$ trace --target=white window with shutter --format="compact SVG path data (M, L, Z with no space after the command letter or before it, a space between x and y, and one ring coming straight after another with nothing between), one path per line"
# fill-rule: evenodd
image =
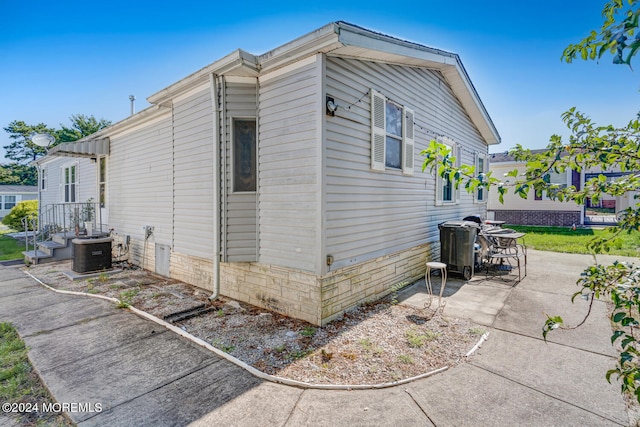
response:
M489 156L485 153L475 153L475 171L476 177L481 180L486 180L486 175L489 171ZM484 187L478 187L474 193L474 203L486 203L488 196L488 188Z
M447 204L458 204L460 200L460 189L456 187L454 180L452 178L439 176L441 175L436 172L436 198L435 202L436 206L439 206ZM460 148L454 141L449 138L443 138L438 140L438 142L446 146L448 150L447 156L453 159L453 167L460 167ZM438 162L442 161L441 157Z
M414 175L414 111L390 100L380 93L371 88L371 169L378 171L384 171L388 169L402 170L405 175Z

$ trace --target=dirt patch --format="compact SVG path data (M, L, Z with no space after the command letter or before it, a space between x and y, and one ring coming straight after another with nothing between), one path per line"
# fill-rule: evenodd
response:
M324 327L319 327L241 302L222 297L213 302L208 300L209 292L184 283L151 274L140 269L126 268L120 273L73 281L62 273L71 269L71 262L30 266L28 271L46 284L55 288L110 296L153 315L171 322L182 329L263 372L285 378L315 384L339 384L346 385L387 383L417 376L446 366L450 367L465 361L465 355L479 340L485 329L466 320L444 317L432 310L419 310L393 303L391 298L357 307Z

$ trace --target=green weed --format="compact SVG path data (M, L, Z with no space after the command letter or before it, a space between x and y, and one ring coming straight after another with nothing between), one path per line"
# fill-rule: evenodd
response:
M478 327L474 327L469 329L469 333L473 335L481 336L485 334L486 332L486 330L482 328Z
M211 344L215 347L221 350L226 353L228 353L232 352L235 348L235 346L228 344L224 343L223 341L219 339L214 339Z
M368 338L363 338L359 340L359 342L360 346L364 348L363 349L368 351L372 349L373 345L370 339Z
M292 361L301 359L312 353L312 350L297 350L295 351L291 351L287 353L287 359L292 360Z
M391 304L395 305L398 304L398 292L405 287L411 282L407 281L404 281L398 283L391 286L392 293L391 300Z
M440 334L428 330L423 333L413 328L405 332L405 336L407 339L409 346L415 348L419 348L424 346L427 342L432 341L438 338Z
M310 326L306 326L300 333L302 335L306 337L312 337L314 336L316 332L316 328Z
M407 364L412 364L414 363L414 359L410 356L405 354L402 354L398 356L398 360L402 363Z

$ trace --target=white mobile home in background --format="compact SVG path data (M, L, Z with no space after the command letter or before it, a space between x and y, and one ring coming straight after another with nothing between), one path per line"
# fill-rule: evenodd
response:
M9 213L14 206L21 201L37 199L37 187L33 186L19 185L4 185L0 185L0 220Z
M356 304L388 294L393 284L423 276L425 260L439 258L439 222L486 213L486 194L470 195L421 170L420 151L436 138L450 146L461 163L487 165L488 146L501 140L457 55L370 31L347 23L337 21L257 57L239 49L148 98L152 106L75 144L76 151L102 160L106 169L104 187L104 217L119 236L131 238L130 260L151 270L227 296L322 325ZM108 156L93 153L97 141L107 141ZM98 167L93 182L101 186Z

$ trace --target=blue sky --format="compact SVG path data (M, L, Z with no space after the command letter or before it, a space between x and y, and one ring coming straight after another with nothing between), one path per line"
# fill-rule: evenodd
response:
M342 20L397 37L459 54L472 81L502 137L502 144L492 147L491 152L504 151L519 143L528 148L544 148L552 134L568 134L559 116L573 105L601 124L625 125L639 110L638 105L640 84L637 73L624 66L612 65L609 56L599 63L579 61L569 65L560 61L561 52L570 43L577 43L591 30L600 27L602 2L593 0L520 2L499 0L484 2L475 0L402 2L353 1L349 2L261 2L257 3L202 1L121 1L97 2L0 0L0 126L5 127L14 119L32 124L43 122L52 127L68 126L70 115L81 113L118 122L130 113L129 95L135 94L137 111L148 106L147 97L238 48L258 55L334 21ZM0 162L10 141L6 132L0 130Z

